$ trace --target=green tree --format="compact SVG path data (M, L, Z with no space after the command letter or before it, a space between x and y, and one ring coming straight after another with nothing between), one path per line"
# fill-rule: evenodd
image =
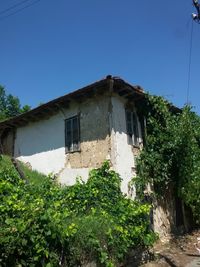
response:
M21 106L19 98L14 96L10 94L6 94L5 88L4 87L0 85L0 121L2 121L8 118L16 116L22 113L26 112L30 110L30 106L26 105L22 107Z
M147 95L146 104L143 108L146 116L147 125L146 132L146 144L137 161L137 169L138 177L136 178L136 182L138 190L138 195L142 197L146 185L149 184L153 185L157 197L164 198L166 190L170 187L174 189L174 194L182 200L186 205L190 207L197 222L200 223L200 168L200 117L191 110L191 107L186 106L180 111L177 110L164 99L162 97L150 96Z

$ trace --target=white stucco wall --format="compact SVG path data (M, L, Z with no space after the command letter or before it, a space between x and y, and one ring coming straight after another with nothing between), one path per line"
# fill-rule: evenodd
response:
M134 190L130 192L128 185L135 173L135 164L134 159L133 146L128 143L126 131L125 104L125 100L117 95L88 100L87 103L78 104L73 102L68 109L63 110L48 119L30 123L23 127L18 128L16 132L15 149L15 157L20 160L30 165L34 169L45 174L57 174L59 182L69 185L74 184L77 176L81 176L83 180L86 180L90 169L97 167L106 159L111 159L113 169L119 173L122 179L122 183L121 188L123 192L129 195L135 196ZM82 150L80 153L65 154L65 126L64 119L77 115L80 111L82 124L81 133L82 138L81 142ZM109 135L109 128L110 130L110 138Z
M59 177L59 181L62 185L63 184L70 186L76 183L76 179L80 177L82 181L86 182L88 178L89 174L89 168L75 168L73 169L65 168L61 173Z
M15 146L14 153L15 157L25 163L29 163L33 169L45 174L49 174L51 173L56 174L65 168L66 157L65 150L65 125L64 120L69 117L75 116L79 111L77 105L72 105L70 109L60 111L58 114L53 116L48 119L30 123L23 127L18 128L16 132ZM77 169L77 175L82 172Z
M18 128L16 132L15 147L14 154L16 158L24 162L29 162L33 169L34 169L45 174L53 173L57 173L60 169L64 167L65 159L65 155L64 134L63 136L64 128L64 120L63 115L59 113L47 120L40 120L40 121L28 124L27 126Z
M70 185L75 183L77 176L81 176L84 181L87 180L90 169L100 166L104 160L110 158L110 147L108 111L109 99L102 96L99 96L81 103L72 102L69 109L62 109L59 113L45 120L40 120L36 122L32 122L23 127L17 128L14 149L14 156L19 160L29 165L33 169L45 174L53 174L57 175L59 183ZM73 153L65 153L65 119L75 116L75 115L80 114L81 140L81 151Z
M122 191L123 192L129 195L130 193L128 187L128 185L135 173L134 172L135 163L134 160L134 156L132 148L132 145L128 144L127 136L126 131L126 126L125 107L125 103L122 98L121 98L117 96L113 96L111 99L112 105L112 112L110 122L111 120L112 128L111 140L112 145L111 154L111 159L113 166L114 170L118 172L123 180L122 179L122 183L121 187ZM136 192L132 191L132 197L134 197Z

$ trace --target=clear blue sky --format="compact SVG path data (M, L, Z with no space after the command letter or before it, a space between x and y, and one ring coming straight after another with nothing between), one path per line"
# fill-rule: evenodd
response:
M191 0L164 1L158 0L122 0L40 0L38 3L8 18L2 19L5 14L0 14L0 84L4 85L9 93L19 97L23 104L30 104L33 108L43 101L43 103L89 84L104 77L108 74L120 77L133 84L138 84L151 93L164 96L180 107L186 102L188 74L189 51L191 27L191 13L195 11ZM200 25L194 23L190 91L189 100L192 105L196 107L196 111L200 114L200 90L199 86L200 78ZM0 12L21 1L23 0L0 0ZM27 3L35 2L31 0Z

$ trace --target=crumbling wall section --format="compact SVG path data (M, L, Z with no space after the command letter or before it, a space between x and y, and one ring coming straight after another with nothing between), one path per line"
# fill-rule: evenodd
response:
M158 233L161 240L166 241L168 240L173 232L176 228L175 222L176 218L175 198L174 197L172 188L168 188L165 193L165 196L157 198L153 201L153 228L156 233Z
M103 161L110 158L110 146L109 123L109 113L108 115L109 98L105 96L99 96L91 100L87 100L79 107L80 111L80 126L81 132L80 141L80 148L81 152L76 152L67 154L66 163L67 167L76 168L93 168L100 167Z

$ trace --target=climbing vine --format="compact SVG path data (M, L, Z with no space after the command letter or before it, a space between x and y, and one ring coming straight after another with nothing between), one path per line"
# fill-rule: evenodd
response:
M173 187L174 193L184 201L192 210L197 222L200 222L200 193L200 117L192 111L190 106L186 106L181 110L174 107L161 97L147 95L143 109L146 119L146 127L145 146L137 160L137 171L138 175L136 181L138 196L142 196L146 186L148 184L152 185L157 196L163 196L169 187Z

